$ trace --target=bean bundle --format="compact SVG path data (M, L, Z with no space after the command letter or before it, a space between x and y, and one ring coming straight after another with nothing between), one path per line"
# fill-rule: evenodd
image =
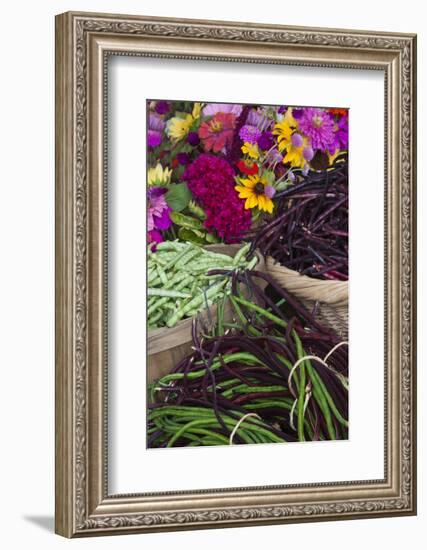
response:
M266 256L271 256L280 264L305 275L319 279L348 280L348 160L344 158L337 162L331 170L310 176L304 181L295 184L275 196L275 217L251 235L251 252L258 248Z
M148 294L147 312L149 329L159 328L163 326L174 327L183 317L191 317L215 303L229 293L229 280L227 276L220 274L213 277L208 277L207 272L215 268L230 271L246 267L253 268L258 262L256 255L249 263L245 257L250 245L243 246L234 257L210 251L193 244L176 241L166 241L157 245L156 252L149 249L147 266Z
M256 271L244 271L231 273L231 294L229 298L234 308L235 316L231 323L219 319L214 334L199 334L197 320L193 321L193 353L180 362L173 371L149 387L148 447L199 446L208 445L262 443L346 439L348 435L348 350L335 333L319 325L310 313L267 275ZM278 299L273 299L270 292L256 282L261 278L277 293ZM209 275L227 274L221 270L212 270ZM286 313L291 307L293 315Z

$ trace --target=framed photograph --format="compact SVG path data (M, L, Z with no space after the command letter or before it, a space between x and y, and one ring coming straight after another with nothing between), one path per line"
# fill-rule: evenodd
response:
M407 515L416 514L416 429L415 312L416 35L68 12L56 17L56 533L69 537Z

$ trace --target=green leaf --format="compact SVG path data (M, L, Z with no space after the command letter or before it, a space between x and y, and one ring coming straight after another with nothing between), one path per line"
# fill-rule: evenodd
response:
M189 216L180 213L175 211L174 211L169 215L173 223L181 227L192 230L204 230L203 224L201 221Z
M206 244L206 242L204 238L200 236L200 232L195 232L189 229L182 227L181 227L178 232L178 236L182 241L191 242L198 245L202 245Z
M170 186L165 198L167 203L174 212L180 212L185 209L189 202L192 196L188 188L186 183L178 183Z
M204 211L201 207L201 206L197 204L194 200L190 200L188 204L188 209L190 213L197 217L199 219L203 221L206 219L206 215Z
M220 242L220 239L215 236L214 234L210 233L206 233L205 240L206 238L207 243L211 244L215 244Z

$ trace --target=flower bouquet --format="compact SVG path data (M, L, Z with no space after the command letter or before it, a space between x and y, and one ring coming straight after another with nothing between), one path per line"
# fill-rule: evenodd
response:
M280 194L289 187L298 185L313 173L326 173L346 152L348 145L348 115L345 109L300 108L288 106L248 105L224 103L211 103L153 100L147 104L148 182L148 240L154 250L157 242L177 239L200 245L240 242L255 228L275 218Z

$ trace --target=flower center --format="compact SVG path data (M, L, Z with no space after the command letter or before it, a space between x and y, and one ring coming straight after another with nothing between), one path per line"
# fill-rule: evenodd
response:
M317 115L314 115L312 119L313 126L317 127L315 128L319 128L322 126L323 120L321 116Z
M216 121L212 120L210 124L211 130L213 133L217 133L221 131L222 129L222 124L220 121Z
M246 166L247 167L249 168L253 167L254 163L251 159L245 159L244 162Z
M264 187L263 183L259 182L255 185L254 190L254 192L258 195L264 194Z

